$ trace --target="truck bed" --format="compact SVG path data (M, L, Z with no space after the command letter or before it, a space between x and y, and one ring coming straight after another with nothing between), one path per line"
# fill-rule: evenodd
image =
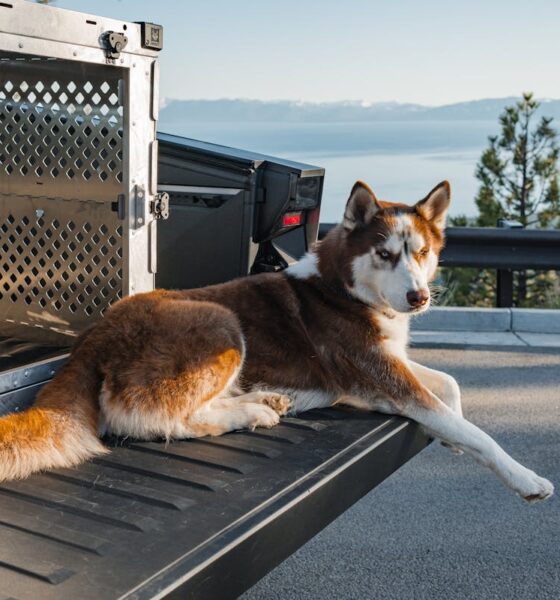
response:
M31 477L25 481L0 484L0 600L71 599L231 598L239 595L430 442L415 424L400 418L335 408L311 411L296 418L284 418L275 429L238 432L219 437L169 443L108 439L113 453L74 469L64 469ZM9 396L5 394L0 414L9 408Z

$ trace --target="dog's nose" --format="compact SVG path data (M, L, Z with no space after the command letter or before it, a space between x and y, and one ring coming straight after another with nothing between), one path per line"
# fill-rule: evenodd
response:
M411 307L416 308L423 306L428 302L429 298L429 294L427 290L418 290L416 291L409 291L406 295L407 300Z

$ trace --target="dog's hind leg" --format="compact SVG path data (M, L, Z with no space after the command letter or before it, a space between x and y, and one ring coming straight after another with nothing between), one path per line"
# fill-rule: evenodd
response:
M198 437L206 435L219 435L230 431L242 429L254 429L258 427L270 428L279 423L279 417L287 413L291 405L291 401L288 396L278 393L266 391L253 391L241 395L216 398L206 403L189 418L186 424L190 437Z
M227 432L243 429L253 430L257 427L271 428L279 423L279 413L264 402L247 400L243 402L242 397L216 398L207 402L191 415L185 424L187 437L217 436Z
M118 395L111 393L110 388L104 384L100 398L100 402L104 415L104 424L108 432L119 435L127 435L140 439L152 439L160 437L177 439L207 435L216 435L232 429L227 424L211 426L206 432L200 427L203 421L199 417L211 409L221 409L226 408L218 403L228 401L229 389L237 377L242 363L242 357L239 349L231 348L209 359L207 363L168 378L156 377L145 386L128 386ZM193 419L197 426L190 426Z
M253 403L266 405L273 409L278 415L282 416L288 413L292 405L292 399L287 395L271 391L260 390L247 393L236 397L235 400L242 403Z
M228 310L212 303L179 301L164 301L151 307L149 318L138 324L144 328L142 339L137 340L137 345L121 360L118 355L105 367L104 380L100 401L106 430L117 435L128 435L140 439L197 437L203 435L218 435L232 429L263 424L269 427L278 416L273 410L262 405L236 410L228 403L242 367L244 358L244 342L237 318Z

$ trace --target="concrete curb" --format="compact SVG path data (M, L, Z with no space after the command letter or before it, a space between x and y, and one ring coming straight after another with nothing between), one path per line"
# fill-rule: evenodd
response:
M504 308L489 309L481 308L446 307L435 307L413 319L410 327L414 330L439 331L511 331L511 314L510 309Z
M534 309L515 309L511 309L512 320L511 329L517 332L542 333L552 334L550 333L560 334L560 310Z
M410 328L414 331L428 331L435 332L439 331L490 332L518 332L540 334L560 334L560 310L550 309L485 308L435 307L427 312L412 319Z
M495 331L477 331L473 332L463 331L428 331L416 330L411 332L410 340L412 347L451 348L477 349L489 348L509 350L535 350L560 352L560 334L526 333Z

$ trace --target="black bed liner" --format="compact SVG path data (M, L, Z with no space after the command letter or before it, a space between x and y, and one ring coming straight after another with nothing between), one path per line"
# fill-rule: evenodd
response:
M342 409L316 410L296 418L285 418L275 429L233 433L221 437L170 443L139 443L129 440L109 440L113 453L80 467L34 476L25 481L0 484L0 599L138 599L170 597L193 598L235 598L421 449L430 441L414 424L403 419Z

